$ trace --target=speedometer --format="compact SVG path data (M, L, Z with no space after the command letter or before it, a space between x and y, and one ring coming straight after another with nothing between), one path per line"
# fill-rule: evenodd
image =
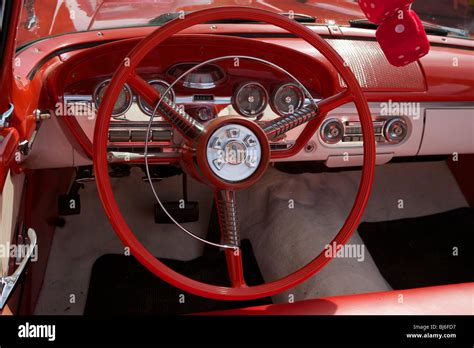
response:
M299 110L304 104L304 93L301 88L297 85L293 83L289 83L281 86L277 89L273 96L272 109L277 113L281 115L286 115L291 114Z
M117 117L123 115L129 110L132 105L133 101L133 95L131 90L129 86L125 84L122 89L118 97L113 110L112 115L113 117ZM96 107L99 108L104 96L108 86L111 80L104 80L97 86L94 92L94 96L93 96Z
M234 95L233 100L233 105L237 112L243 116L248 117L259 117L264 111L268 104L268 94L265 88L260 84L255 82L251 82L243 85L239 87Z
M172 101L176 100L175 99L175 94L173 90L167 82L162 80L154 80L147 82L153 87L162 95L168 91L166 95L166 97ZM138 104L140 108L143 112L149 116L153 116L152 115L154 111L154 108L149 105L142 97L139 97L138 102Z

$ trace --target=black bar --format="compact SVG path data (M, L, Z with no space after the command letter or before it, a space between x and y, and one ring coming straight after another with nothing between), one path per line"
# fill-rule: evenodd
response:
M171 317L120 318L94 319L82 317L26 316L22 317L0 317L0 346L4 348L11 344L47 344L51 343L76 344L92 343L107 344L143 344L188 343L195 344L202 343L267 344L272 342L292 345L300 343L321 344L377 344L381 343L392 344L434 345L439 344L472 346L473 338L472 330L473 324L472 316L333 316L265 317L261 316L219 317L193 316ZM20 325L38 325L55 325L55 338L53 342L45 338L18 338ZM426 335L455 334L456 337L431 338ZM409 338L406 334L421 334L422 338Z

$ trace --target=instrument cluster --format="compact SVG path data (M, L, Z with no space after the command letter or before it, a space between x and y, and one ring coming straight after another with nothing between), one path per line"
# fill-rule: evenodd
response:
M247 117L254 117L258 119L262 116L268 105L270 104L272 110L277 114L281 116L293 113L297 111L305 105L305 94L301 87L294 83L284 83L275 88L271 96L268 90L261 84L257 82L247 82L240 86L233 95L233 105L236 111L241 115Z
M305 94L301 87L294 83L285 83L280 85L270 94L268 90L260 83L251 81L244 83L237 88L232 98L232 104L235 110L241 115L245 117L257 118L261 118L269 104L272 110L277 114L281 116L293 113L297 111L305 105Z
M262 118L269 106L274 113L280 116L288 115L297 111L305 105L307 99L303 90L300 86L294 83L283 83L270 90L261 83L256 81L248 81L240 84L236 87L232 96L226 97L220 97L210 93L200 94L195 94L187 96L177 96L175 91L167 81L159 79L152 79L147 82L158 91L162 95L166 93L167 98L179 105L184 105L186 109L199 121L204 122L216 117L216 110L202 105L231 105L236 112L241 116L258 120ZM135 95L130 87L125 84L116 102L112 115L113 118L118 118L125 115L135 103L143 114L149 116L153 116L154 108L147 103L141 96ZM92 98L96 108L99 108L108 85L111 82L109 78L98 83L95 88Z
M208 64L201 66L197 63L177 63L159 74L150 70L138 72L146 81L162 95L166 93L166 97L192 117L203 123L219 117L238 115L256 121L264 123L279 117L294 113L311 102L306 90L285 74L261 71L246 66L242 69L227 65ZM127 84L124 84L114 106L109 132L109 146L113 148L121 148L139 150L148 136L151 147L173 146L175 140L173 128L160 115L159 111L155 112L154 107L150 105ZM64 102L74 111L85 107L88 111L92 105L96 111L100 107L111 80L108 76L79 81L65 89ZM76 117L80 125L89 138L92 139L95 123L89 122L89 118ZM285 139L281 139L270 145L285 149L291 145L295 135ZM150 134L146 132L150 118L155 115ZM312 96L318 99L319 93Z
M231 107L236 114L259 121L266 113L277 114L272 117L287 115L296 112L308 102L304 90L296 83L285 80L275 82L266 80L236 78L229 75L218 65L209 65L198 67L187 74L184 74L194 67L192 63L181 63L172 67L162 76L148 78L148 83L162 94L166 93L167 97L178 105L182 105L191 116L202 122L218 117L223 108ZM126 83L116 102L112 117L117 118L127 115L134 104L138 107L141 113L147 116L153 116L154 108L133 92ZM95 107L99 108L110 80L106 79L96 83L92 96ZM167 81L177 81L174 85Z

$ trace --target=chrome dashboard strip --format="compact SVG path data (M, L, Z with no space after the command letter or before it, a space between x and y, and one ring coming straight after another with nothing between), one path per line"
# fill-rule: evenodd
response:
M227 97L223 96L214 96L213 100L205 101L195 100L195 95L190 95L188 96L178 96L174 99L176 104L195 104L218 105L230 105L232 102L232 96ZM92 102L93 100L92 95L80 95L64 94L64 103L85 102ZM307 98L305 100L305 105L311 103L311 99ZM317 102L321 99L314 99L315 102ZM136 103L135 99L133 103Z

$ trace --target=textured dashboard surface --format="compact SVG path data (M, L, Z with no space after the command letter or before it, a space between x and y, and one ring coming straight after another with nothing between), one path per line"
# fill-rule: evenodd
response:
M391 65L386 58L378 42L374 41L348 40L346 39L329 39L328 42L343 58L351 68L356 77L363 88L382 90L425 91L425 83L423 73L419 64L415 62L403 67L396 67ZM341 86L345 88L345 83L340 77Z

